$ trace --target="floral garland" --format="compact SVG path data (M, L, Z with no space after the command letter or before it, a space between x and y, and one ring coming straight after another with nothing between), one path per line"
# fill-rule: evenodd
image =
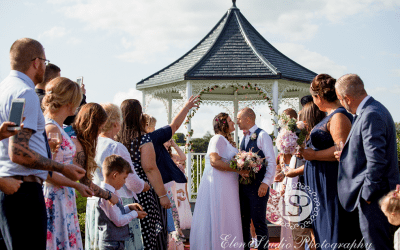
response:
M213 87L208 87L200 92L198 96L199 102L198 101L199 106L202 102L202 95L206 93L210 93L219 88L222 89L228 88L230 87L234 89L237 93L240 88L244 90L248 89L249 90L253 90L258 91L258 95L262 96L262 98L266 100L270 111L270 113L273 117L272 120L273 121L273 125L275 125L275 119L273 119L278 117L278 113L274 110L272 101L271 100L264 91L262 91L255 83L254 87L251 83L246 84L248 85L241 85L243 86L236 85L232 85L228 87L220 87L217 85L211 86ZM188 151L193 152L192 148L193 144L190 139L192 137L193 133L193 129L191 129L185 136L185 153L190 152ZM187 116L187 118L185 121L185 128L187 128L186 126L190 121L193 117L199 108L199 107L196 108L192 109Z

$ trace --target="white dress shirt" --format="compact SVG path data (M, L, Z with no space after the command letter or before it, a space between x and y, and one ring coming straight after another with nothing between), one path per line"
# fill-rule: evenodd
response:
M122 214L121 210L115 205L113 205L108 201L100 197L99 201L99 205L106 215L117 227L121 227L127 225L129 222L138 217L138 213L134 210L131 211L127 204L124 208L126 213L127 214ZM119 191L115 191L115 188L108 184L103 182L101 182L101 188L108 190L115 194L119 197L118 192ZM118 201L122 203L120 199Z
M268 163L266 171L264 178L262 182L266 184L267 184L270 188L273 183L276 169L276 163L272 140L268 133L266 133L263 129L259 134L258 138L257 139L257 145L260 150L264 153L265 157L265 159ZM244 136L243 140L245 140L245 147L247 147L247 145L250 139L250 136L258 129L257 125L255 125L249 130L250 134L245 136Z

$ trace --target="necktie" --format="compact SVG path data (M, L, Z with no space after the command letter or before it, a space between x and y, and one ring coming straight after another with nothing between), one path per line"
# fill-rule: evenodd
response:
M244 136L250 135L250 131L248 131L244 130L243 133Z

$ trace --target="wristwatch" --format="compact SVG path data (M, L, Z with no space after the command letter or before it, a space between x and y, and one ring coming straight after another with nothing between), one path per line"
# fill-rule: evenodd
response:
M112 192L110 191L108 191L109 196L105 199L108 200L110 200L112 197Z

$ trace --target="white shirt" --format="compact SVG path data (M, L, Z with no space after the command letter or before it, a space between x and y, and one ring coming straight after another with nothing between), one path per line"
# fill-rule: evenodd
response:
M257 139L257 145L260 150L264 153L265 157L265 159L268 163L266 171L264 178L262 182L270 186L273 184L276 167L275 153L274 152L272 140L268 133L266 133L263 129L259 134L258 138ZM245 140L245 147L247 147L247 145L250 139L250 136L258 129L257 125L255 125L249 130L250 134L251 135L248 135L244 136L243 140Z
M362 101L357 108L356 113L356 115L360 115L361 110L365 104L371 96L367 95Z
M115 205L113 205L108 201L100 197L99 201L99 205L106 215L117 227L121 227L127 225L129 222L138 217L138 213L134 210L131 211L128 206L129 205L124 206L124 207L126 214L122 214L121 210ZM107 183L101 182L100 186L104 189L111 191L119 197L118 192L119 191L115 191L115 188L108 184ZM119 202L121 202L122 203L120 199Z
M125 185L121 188L118 192L121 197L128 198L134 197L137 201L138 199L135 193L141 193L144 187L144 180L140 179L136 172L131 159L130 154L126 147L121 143L105 137L99 136L97 145L96 150L95 162L97 163L98 167L94 173L93 184L99 185L104 180L102 172L102 165L106 157L114 154L119 155L127 161L130 165L133 172L128 175Z
M47 152L45 139L43 134L45 127L45 120L40 105L39 99L35 91L35 86L32 80L25 74L15 70L11 70L10 74L0 84L0 124L8 120L11 107L12 100L16 98L25 98L25 107L23 116L25 117L24 124L24 128L31 129L33 133L29 140L29 148L46 158L48 157ZM9 153L9 137L0 141L0 177L21 175L23 176L34 175L39 177L43 180L47 180L48 171L33 169L15 163L10 160Z

